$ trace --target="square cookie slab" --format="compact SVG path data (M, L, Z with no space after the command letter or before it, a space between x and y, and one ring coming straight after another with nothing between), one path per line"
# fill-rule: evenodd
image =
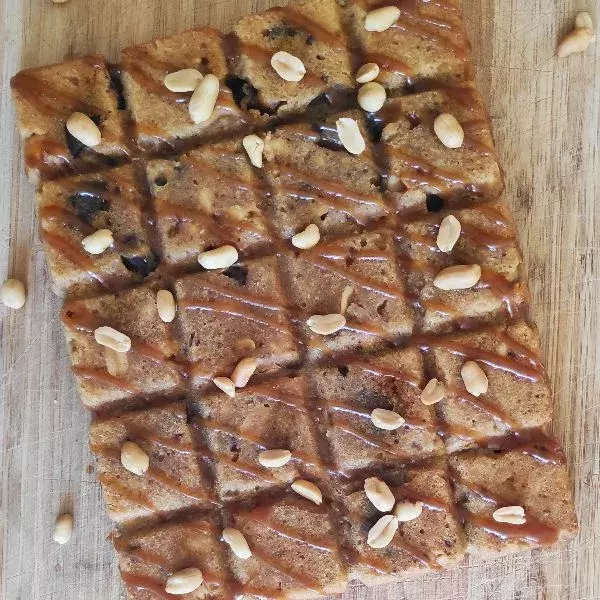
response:
M426 352L426 358L433 376L445 385L445 396L436 406L441 428L449 451L453 452L485 441L489 437L500 436L523 429L543 427L550 423L552 416L552 399L544 369L539 358L539 338L536 330L522 321L511 325L492 327L479 331L446 336L425 336L414 341ZM467 391L462 374L462 368L466 361L475 361L487 378L488 386L486 391L477 396Z
M360 488L347 496L343 502L345 513L341 523L346 557L351 566L350 576L370 585L394 581L412 576L427 570L439 571L452 567L464 557L466 544L462 527L454 512L452 490L447 475L445 458L438 458L394 472L389 471L382 475L397 501L422 502L422 511L416 519L399 523L397 531L389 544L383 548L372 548L367 543L368 530L383 516L368 499L361 483Z
M261 209L264 188L254 173L240 139L204 146L179 156L177 161L157 160L148 163L147 173L153 197L157 231L162 250L163 259L167 265L180 268L198 267L197 257L200 252L225 244L234 245L244 256L267 251L273 241Z
M225 270L209 271L183 277L177 280L175 284L184 353L192 365L191 379L194 384L200 385L217 376L229 376L240 359L251 356L258 361L258 373L273 371L297 362L299 358L299 351L296 335L291 325L287 309L287 302L280 281L276 258L273 256L239 262Z
M130 290L83 300L74 300L64 305L61 315L69 347L73 369L81 400L87 408L101 411L119 406L125 407L160 394L175 394L182 391L182 374L179 364L174 361L178 356L179 347L172 335L171 326L160 319L157 311L155 290L146 286L140 286ZM131 338L131 349L126 353L117 352L95 341L94 331L100 326L108 326Z
M571 488L563 456L556 441L539 439L508 450L474 450L450 456L449 461L455 496L465 528L469 554L483 557L526 550L540 546L545 546L573 538L578 529ZM492 516L495 511L506 506L519 506L524 509L525 523L519 524L499 522Z
M469 43L464 29L459 0L451 0L443 3L433 3L426 0L416 0L410 3L392 0L383 3L379 0L349 0L343 3L344 18L354 53L354 61L357 66L371 62L378 64L381 70L378 80L389 89L404 90L424 80L433 80L452 84L469 80L473 77ZM390 27L382 31L368 31L365 22L369 11L388 6L398 7L400 14Z
M223 41L221 33L209 27L183 31L171 37L160 38L148 43L127 48L122 52L121 75L125 98L134 120L136 141L140 148L150 151L177 149L182 141L192 139L197 141L246 128L252 119L250 115L236 106L231 90L224 83L227 73L227 65L222 45ZM164 85L165 75L187 68L194 68L204 75L213 73L221 82L221 87L215 108L210 118L202 123L194 123L189 114L189 101L193 92L172 92Z
M93 295L140 282L158 266L158 259L151 248L147 233L146 218L147 200L141 189L138 175L132 166L128 166L59 179L42 184L37 196L37 210L40 223L40 235L55 293L60 295L73 297ZM113 238L113 244L100 254L93 254L87 251L81 242L85 237L101 229L109 229Z
M477 91L469 87L441 87L417 94L390 99L374 117L382 131L380 146L387 162L387 194L400 212L424 211L428 208L469 203L480 200L494 200L500 195L504 187L502 174L496 156L489 121L480 96ZM446 147L434 132L434 120L442 113L450 114L458 120L464 132L463 144L457 148Z
M401 464L444 452L444 446L436 431L436 421L433 407L424 405L420 399L423 382L423 367L421 353L416 349L403 349L376 355L352 356L333 367L314 367L309 373L313 393L323 412L326 434L337 469L347 475L358 471L381 468L397 468ZM376 427L371 419L371 412L377 408L394 411L405 419L405 423L395 430L386 430Z
M228 576L223 549L224 544L220 540L221 530L213 516L207 514L170 522L151 528L116 537L113 542L118 553L121 576L125 586L129 600L145 600L156 597L163 598L172 597L165 590L167 579L173 574L183 569L192 568L201 569L203 580L201 586L184 596L186 600L224 599L230 596Z
M207 508L214 504L214 494L204 473L201 456L197 453L192 431L187 421L185 406L181 402L160 407L128 412L116 417L94 419L90 429L90 448L97 458L99 475L110 517L121 525L138 524L142 519L146 523L158 519L166 513L192 508ZM149 458L149 466L143 474L134 473L124 467L121 461L121 452L125 442L134 442Z
M305 341L308 358L313 360L344 351L381 348L396 339L411 333L413 324L412 307L408 300L394 263L394 243L390 232L383 231L369 233L320 243L312 249L295 252L281 253L280 260L289 293L289 299L296 322ZM343 328L330 335L320 335L309 328L306 321L311 315L326 315L344 313L346 322ZM342 310L342 297L346 288L350 294L347 300L347 308Z
M337 547L336 533L328 512L329 502L326 498L319 507L310 501L291 493L276 501L266 501L252 510L227 511L228 526L239 529L245 535L253 555L246 560L241 560L229 551L229 560L234 577L239 583L244 598L260 598L278 596L293 598L313 598L322 595L343 592L346 586L346 572Z
M406 286L418 309L417 330L440 333L463 328L472 328L502 322L509 318L514 320L527 313L529 295L527 287L522 278L522 261L513 224L507 206L499 203L476 204L469 208L435 212L425 216L401 217L397 230L400 269L405 273ZM464 289L457 289L459 285L447 285L441 281L448 268L458 268L459 265L477 270L478 279L469 281ZM444 233L454 227L460 233L451 249L444 242Z
M124 132L125 114L119 111L117 95L112 85L108 69L103 57L94 55L74 59L61 63L21 71L11 79L11 88L16 109L19 129L24 143L25 163L27 174L33 182L109 165L126 157L129 153ZM96 122L101 132L101 143L92 148L84 145L66 131L66 122L73 112L82 112Z
M265 163L264 167L271 189L272 196L269 202L269 214L276 232L283 238L288 239L311 223L317 224L322 234L347 234L356 232L363 226L381 219L390 213L378 188L380 174L369 148L359 155L350 154L341 144L336 129L336 120L340 117L352 118L358 123L364 139L368 139L363 116L357 110L322 121L315 121L310 125L291 125L281 127L266 136L264 153Z
M194 406L199 416L193 423L204 442L213 461L216 478L215 485L219 495L225 501L246 499L259 492L288 486L294 479L319 476L323 474L307 400L305 376L299 376L271 379L236 390L235 397L230 398L215 387L203 394L198 394ZM263 467L258 459L260 452L270 449L289 450L292 454L291 460L283 466L275 468Z
M276 7L262 13L242 18L234 28L234 43L231 48L230 66L234 74L245 81L246 103L255 106L268 113L282 116L300 112L310 107L312 101L329 92L350 92L353 87L349 54L347 50L342 26L340 10L335 0L308 0L285 7ZM281 77L271 64L272 55L283 51L301 60L305 71L300 81L287 80Z

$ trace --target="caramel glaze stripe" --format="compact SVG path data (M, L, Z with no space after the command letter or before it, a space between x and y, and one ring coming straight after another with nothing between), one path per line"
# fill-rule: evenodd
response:
M77 171L76 166L72 160L72 156L67 146L47 138L39 136L31 136L26 140L24 144L25 164L37 169L43 178L49 178L56 174L57 168L60 173L68 173ZM60 168L55 163L56 160L60 161Z
M161 200L156 203L156 212L158 220L174 219L180 222L187 222L200 225L208 231L211 235L220 240L236 242L235 234L250 234L264 240L271 241L270 236L265 232L252 227L247 223L235 220L224 214L218 216L218 224L216 218L198 209L172 203L164 200Z
M326 538L308 538L304 537L296 530L275 522L273 518L273 505L268 504L256 508L245 514L243 518L257 522L277 535L295 542L305 545L322 552L337 554L337 546Z
M509 429L515 429L520 425L511 416L499 407L493 404L482 397L476 397L464 390L460 390L456 388L448 388L448 393L453 395L459 402L469 404L480 411L485 413L500 424Z
M307 409L303 398L299 396L295 396L291 394L284 393L278 394L274 388L266 383L262 383L245 387L243 391L244 394L256 394L262 396L268 401L280 403L300 413L306 413Z
M119 377L110 375L107 371L103 370L79 366L74 366L73 371L77 378L91 381L99 385L106 385L124 392L131 395L143 394L143 390Z
M410 345L418 347L425 351L435 348L439 348L460 356L486 364L490 367L508 372L516 376L534 382L544 381L544 371L537 357L533 357L523 346L517 343L502 332L495 332L504 343L516 354L520 355L521 361L495 353L447 339L430 336L417 336L410 341ZM529 365L523 364L523 361L527 361Z
M199 423L201 427L237 438L258 447L259 449L264 450L270 446L259 436L232 426L217 421L213 419L202 419ZM318 456L314 456L306 454L294 449L292 452L292 460L311 467L322 469Z
M346 44L342 37L335 33L331 32L321 25L306 16L291 6L287 7L275 7L266 11L265 15L275 15L285 22L293 26L304 30L310 34L316 41L320 41L337 50L347 50Z
M464 506L459 506L459 513L463 523L479 528L505 541L515 539L537 545L544 546L553 544L558 540L559 534L558 528L549 525L540 521L529 513L526 513L526 523L522 525L498 522L489 516L474 514L465 509ZM514 503L499 497L483 487L475 484L467 483L452 467L449 473L454 486L460 486L466 489L468 493L476 495L486 502L498 506L506 506Z

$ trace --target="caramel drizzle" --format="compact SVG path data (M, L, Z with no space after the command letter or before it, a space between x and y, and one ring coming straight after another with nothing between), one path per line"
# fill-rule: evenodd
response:
M230 436L235 437L258 447L259 449L264 450L268 448L268 446L263 439L259 436L232 426L210 419L202 419L201 426L211 430L223 433ZM294 449L292 452L292 460L302 463L302 464L320 469L322 468L318 456L314 456L306 454Z
M412 343L426 352L432 348L441 348L451 353L486 364L490 367L508 372L518 377L534 382L538 382L544 379L543 367L536 356L502 332L495 332L499 339L508 346L513 353L518 354L522 360L518 361L512 358L443 338L437 339L431 336L420 336L413 339ZM524 364L525 360L529 365Z
M544 546L553 544L557 541L559 532L557 528L540 521L529 513L526 513L526 523L522 525L497 522L491 516L479 515L469 512L463 506L461 512L461 519L468 524L483 529L487 532L503 540L514 539ZM453 484L466 488L469 493L477 495L483 500L495 506L506 506L512 504L481 486L475 484L467 483L455 470L451 470L451 477Z
M275 522L273 518L273 505L264 505L256 508L247 513L245 517L257 522L277 535L295 542L301 543L319 551L337 554L337 549L336 545L324 537L314 538L309 539L304 537L296 530Z
M376 364L366 359L352 358L343 362L345 365L358 367L371 374L380 376L393 378L407 384L420 390L421 385L421 381L407 373L400 371L396 369Z
M218 215L218 223L216 218L198 209L172 203L164 200L157 201L156 213L158 220L175 219L181 222L187 222L200 225L208 232L217 239L231 241L235 240L235 234L251 234L265 240L271 239L266 233L255 228L246 222L236 221L225 214Z
M338 35L329 31L321 25L297 11L292 7L287 7L275 7L266 11L266 15L272 14L293 26L300 28L306 31L316 40L320 41L338 50L347 50L346 42Z
M49 178L55 174L57 169L61 172L68 173L76 170L72 160L72 156L66 145L54 141L40 136L31 136L25 142L25 160L26 164L38 170L43 178ZM60 166L53 163L58 160Z
M302 397L289 394L278 394L273 387L266 384L258 384L244 388L244 392L259 395L270 401L280 403L301 413L306 413L307 411L304 400Z
M123 379L115 376L110 375L107 371L93 368L78 366L73 367L74 374L80 379L92 381L97 384L109 386L131 395L141 394L142 390L133 384L129 383Z
M101 287L108 288L107 281L98 273L94 269L94 263L84 252L81 245L72 242L55 233L42 229L40 232L40 239L45 243L72 263L91 278L95 280Z
M366 220L356 213L356 207L367 206L378 209L383 215L390 212L376 193L367 194L353 190L344 184L310 174L307 182L307 174L288 165L277 165L276 170L272 167L273 175L286 180L288 183L277 181L276 192L281 192L291 197L303 200L315 200L326 203L331 209L340 211L354 219L359 225L366 225Z
M495 420L499 422L504 426L510 429L518 427L518 423L507 413L499 407L494 405L483 398L474 396L465 390L460 390L455 388L451 388L447 390L460 402L469 404L479 410L487 414Z

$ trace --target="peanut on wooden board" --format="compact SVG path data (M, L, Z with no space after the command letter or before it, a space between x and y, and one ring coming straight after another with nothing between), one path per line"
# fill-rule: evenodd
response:
M0 301L7 307L13 309L19 309L24 306L26 299L25 287L22 282L16 279L6 279L0 288Z

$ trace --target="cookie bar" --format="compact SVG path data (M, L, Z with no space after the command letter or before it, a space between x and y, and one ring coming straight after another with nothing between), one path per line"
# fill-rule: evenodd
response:
M328 512L329 502L326 498L320 506L298 496L288 495L277 501L266 501L252 510L233 510L228 512L228 526L237 528L244 534L252 550L252 556L246 560L240 559L230 552L229 557L232 571L244 598L261 598L283 595L294 598L311 598L326 594L340 593L345 590L347 579L345 568L336 543L336 533Z
M503 179L494 148L489 121L480 96L475 90L467 86L459 87L432 86L432 90L421 93L390 99L373 118L381 132L381 146L387 165L387 194L400 212L424 211L441 206L453 206L483 200L495 200L503 190ZM457 119L464 131L464 139L460 148L448 148L440 140L434 130L434 121L441 113L448 113Z
M382 231L369 233L320 243L312 249L298 252L281 253L280 262L289 293L289 299L296 322L305 341L307 356L311 361L344 351L381 348L395 340L412 332L413 322L412 307L406 296L403 285L394 264L394 243L390 233ZM313 331L306 322L310 316L336 313L345 315L345 326L333 334L324 336ZM343 297L349 293L345 308L341 306Z
M368 585L395 581L426 571L437 571L444 570L458 563L465 555L466 541L460 522L454 512L452 490L447 474L445 458L433 459L392 472L386 472L383 479L393 494L396 503L406 502L422 502L422 512L416 518L400 523L390 543L384 548L373 548L366 544L366 532L383 516L368 499L365 491L361 489L348 494L344 501L344 514L342 522L345 555L350 565L350 576Z
M394 468L403 463L416 461L428 456L444 453L444 447L436 431L436 419L433 407L424 405L420 399L424 376L422 358L418 350L409 348L372 356L351 356L332 367L314 367L310 372L312 391L321 407L327 437L336 469L346 475L376 468ZM404 419L403 425L393 430L385 430L377 427L370 418L374 408L394 411Z
M450 456L448 460L454 487L455 501L458 505L461 518L464 522L469 553L482 557L531 549L538 546L546 546L575 537L578 528L569 480L562 453L556 442L542 437L522 444L508 450L475 450ZM523 507L525 523L502 522L493 516L496 510L510 506Z
M136 143L140 148L150 151L173 150L179 147L182 141L193 139L197 141L247 128L252 119L250 114L236 106L232 92L225 84L227 65L223 49L223 35L209 26L181 32L174 36L161 38L148 43L127 48L122 52L121 75L124 95L134 121ZM165 86L164 79L166 75L187 68L193 68L204 74L213 74L222 82L216 106L211 117L206 121L194 124L189 113L189 101L193 92L172 92Z
M195 385L200 385L217 376L229 376L241 358L252 357L258 361L258 373L277 370L282 367L296 363L299 359L299 349L286 307L286 299L281 285L276 258L271 256L241 262L223 270L205 272L180 278L175 284L183 342L183 350L188 360L195 365L190 376Z
M358 123L364 139L368 139L364 117L358 110L321 121L314 121L310 124L297 124L281 127L266 136L264 153L265 161L265 172L270 185L269 214L276 232L280 237L288 239L311 223L316 223L323 234L346 234L358 231L360 227L378 221L387 216L390 212L379 190L380 173L371 152L367 151L357 156L346 151L341 144L336 129L336 120L341 116L354 118Z
M185 269L196 266L199 252L225 244L233 244L244 256L266 252L274 243L261 208L264 191L261 183L255 176L240 139L210 145L206 145L179 156L177 161L159 160L150 161L146 168L153 198L156 227L164 261L170 267Z
M73 370L81 399L85 406L94 410L105 410L116 406L125 407L160 394L176 394L181 391L183 378L181 366L177 361L178 348L173 338L170 325L161 320L157 311L155 290L147 286L140 286L116 294L71 301L63 307L62 316L70 351ZM94 333L96 329L105 325L131 338L131 348L128 352L117 352L97 342Z
M186 599L195 600L204 600L208 598L221 599L230 597L230 585L225 560L223 544L219 539L221 531L215 518L209 514L200 514L187 519L169 522L159 526L134 532L114 538L114 545L118 553L120 570L129 600L145 600L150 597L170 597L165 588L169 577L185 569L200 569L203 579L202 584L195 590L185 595Z
M469 81L473 77L469 43L464 29L459 0L432 3L425 0L417 0L409 3L391 0L384 2L377 0L349 0L342 2L344 19L354 54L354 61L357 66L370 62L378 64L380 68L379 80L386 88L406 91L410 86L426 80L435 80L442 83L453 84ZM364 24L368 14L373 10L389 6L399 8L399 16L390 27L382 31L368 30Z
M230 50L230 67L233 73L246 84L241 86L246 105L259 107L264 112L281 116L293 114L310 108L312 102L328 95L333 96L332 104L339 104L335 96L351 92L353 86L350 59L342 26L340 9L334 0L308 0L286 7L276 7L259 14L242 18L234 28ZM285 80L271 65L271 59L277 52L286 52L300 60L305 71L300 81Z
M237 390L233 399L214 388L214 392L206 392L198 396L193 405L199 416L194 423L213 460L216 481L215 486L222 500L237 500L250 497L261 491L285 487L300 477L313 477L322 475L323 471L312 426L307 399L305 376L271 379ZM268 449L282 449L292 452L292 458L287 464L278 468L267 468L259 462L258 455Z
M148 202L140 187L138 175L133 167L127 165L118 168L64 178L44 183L39 190L37 200L37 210L40 223L40 234L55 292L60 295L74 297L96 294L140 282L158 267L158 259L150 246L144 214ZM100 254L91 254L83 245L82 240L97 231L107 229L112 233L113 244Z
M126 122L125 115L119 110L117 94L113 88L109 71L103 57L94 55L75 59L58 64L24 70L20 72L11 79L11 87L21 136L24 141L25 165L28 175L33 182L49 178L101 167L123 159L129 155L124 126ZM66 122L73 112L82 112L94 120L100 129L102 135L100 144L92 148L84 145L66 131Z
M426 351L432 374L445 385L445 396L436 406L441 422L441 429L450 452L481 443L485 444L491 438L504 435L514 430L542 428L550 423L552 416L552 400L545 373L539 358L539 338L536 330L522 321L511 325L499 326L467 333L445 336L426 336L414 342ZM476 395L467 391L462 368L466 361L475 361L487 378L487 391Z
M90 429L90 448L97 457L99 476L110 517L122 525L137 524L143 520L150 521L158 518L163 514L192 508L196 509L209 507L215 504L214 495L205 474L201 455L197 450L192 430L188 422L184 404L178 403L154 408L128 412L116 417L94 419ZM125 442L134 442L149 457L149 467L142 474L132 472L124 467L121 461L121 453Z
M527 288L522 279L522 262L516 239L516 233L506 205L502 203L475 204L470 208L433 212L425 216L418 215L401 218L397 231L399 268L404 272L407 290L418 309L417 329L426 332L446 332L457 328L482 326L502 322L508 317L515 319L521 314L526 314L529 296ZM437 278L446 269L457 265L476 266L480 269L478 280L473 286L462 289L441 289ZM460 235L451 248L444 246L440 225L448 226L449 219L458 224Z

